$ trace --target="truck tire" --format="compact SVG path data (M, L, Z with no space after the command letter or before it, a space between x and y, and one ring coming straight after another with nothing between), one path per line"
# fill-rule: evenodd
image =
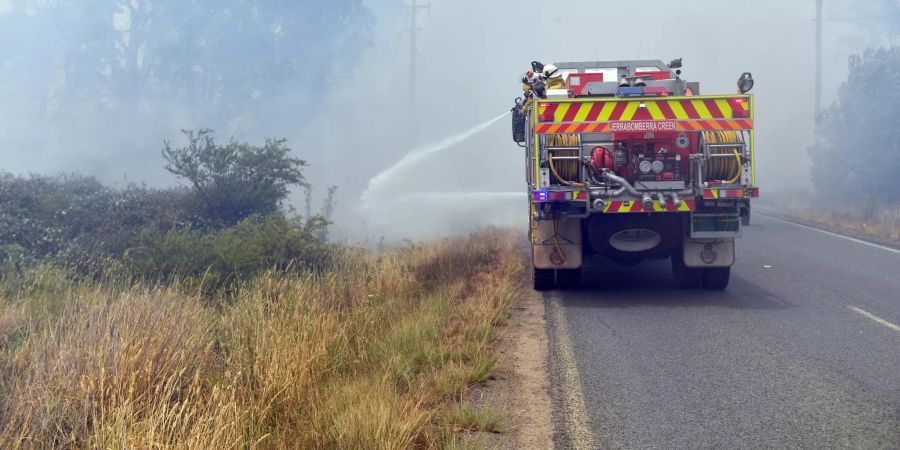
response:
M556 275L558 288L563 289L574 289L579 287L581 283L581 269L558 269Z
M533 274L532 278L533 284L533 289L537 291L543 291L553 289L555 286L555 275L553 269L543 269L533 268Z
M682 250L680 247L676 252L671 255L672 268L676 283L683 289L698 289L704 286L704 269L690 268L684 265Z
M721 268L709 268L703 270L703 287L710 290L723 290L727 288L730 278L731 267L725 267Z

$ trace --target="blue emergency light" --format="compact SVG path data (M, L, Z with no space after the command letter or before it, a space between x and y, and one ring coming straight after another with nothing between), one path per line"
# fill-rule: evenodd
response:
M644 95L644 88L640 86L635 87L620 87L616 92L617 97L640 97Z

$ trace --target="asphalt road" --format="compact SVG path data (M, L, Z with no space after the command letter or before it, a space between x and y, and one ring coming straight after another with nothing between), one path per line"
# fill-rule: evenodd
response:
M653 261L627 268L598 264L583 275L590 288L546 294L557 431L556 442L560 448L622 448L645 449L702 448L900 448L900 314L900 253L808 229L754 214L754 225L745 229L737 247L737 260L729 289L725 292L687 291L675 288L668 261Z

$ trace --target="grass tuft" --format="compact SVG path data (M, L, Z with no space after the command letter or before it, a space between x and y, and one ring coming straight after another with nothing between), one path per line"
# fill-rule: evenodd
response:
M498 414L490 410L463 405L456 405L447 411L447 421L453 424L453 429L456 431L482 432L499 433L503 431L503 418Z

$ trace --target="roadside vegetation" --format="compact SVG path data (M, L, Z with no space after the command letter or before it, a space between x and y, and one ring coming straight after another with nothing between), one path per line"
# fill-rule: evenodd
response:
M239 282L230 296L210 296L178 281L166 284L134 282L114 275L86 281L55 267L37 266L0 282L0 445L4 448L36 447L125 448L170 447L235 448L436 448L454 444L457 431L479 426L493 429L498 425L459 405L468 386L489 377L497 360L489 348L520 285L521 264L515 237L495 230L467 237L379 252L353 247L334 254L332 268L319 272L286 272L271 270Z
M774 196L770 204L785 213L808 220L888 239L900 240L900 190L896 189L896 175L900 169L900 135L894 119L900 112L900 92L895 87L900 81L900 46L870 50L850 58L848 79L841 87L836 101L820 115L816 142L809 151L812 162L813 192Z
M768 194L760 205L760 211L768 210L774 213L821 225L827 227L870 236L882 239L900 242L900 206L878 207L865 208L858 205L846 204L842 208L835 205L819 205L821 200L816 194L806 191L779 191Z
M499 420L488 412L472 410L463 400L467 387L489 378L497 361L490 347L520 286L521 262L515 234L491 229L465 238L408 244L385 250L329 242L327 232L335 188L330 188L318 213L308 203L303 214L284 208L289 189L312 190L303 177L304 161L292 157L285 141L271 140L260 146L234 142L218 144L210 131L186 132L186 146L164 145L165 168L182 179L184 187L153 189L142 186L110 187L82 176L0 176L0 328L0 448L441 448L462 445L457 436L465 430L498 430Z
M20 272L24 269L44 262L67 267L84 276L94 277L112 265L119 272L130 276L163 281L176 279L202 284L211 290L225 287L241 278L275 268L299 267L308 270L327 270L337 249L327 242L326 235L330 212L334 207L335 188L330 189L319 212L307 204L304 215L284 208L290 189L311 190L303 175L304 161L291 156L292 151L284 140L268 140L262 146L232 141L220 145L209 130L196 131L185 131L186 145L177 147L167 142L162 152L166 169L183 181L180 187L156 188L134 185L118 188L104 185L93 178L70 174L54 176L17 176L0 173L0 268Z

